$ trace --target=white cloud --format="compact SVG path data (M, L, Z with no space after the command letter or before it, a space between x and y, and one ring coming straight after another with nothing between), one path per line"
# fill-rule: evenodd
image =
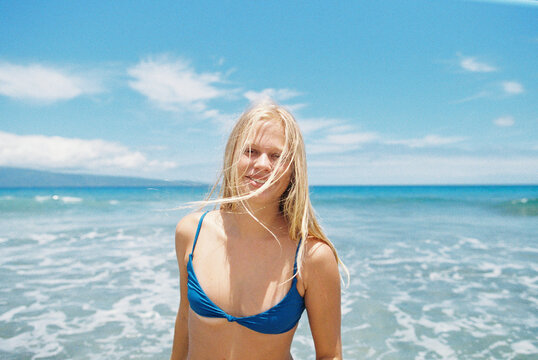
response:
M355 145L349 146L345 146L337 144L333 144L325 142L316 142L312 143L307 143L305 144L307 155L320 155L338 153L344 153L358 149L360 147Z
M100 91L99 87L94 80L90 80L80 75L71 74L67 71L44 66L39 64L34 64L25 66L6 63L0 63L0 94L10 97L18 99L34 100L46 102L52 102L60 100L68 100L84 94L94 93Z
M258 101L262 101L270 98L276 101L284 101L301 95L301 93L294 90L288 89L278 89L268 88L258 92L252 91L248 91L244 93L245 98L252 102Z
M391 155L373 154L356 154L337 157L327 160L309 161L310 177L315 178L315 184L473 184L504 183L536 183L538 179L538 160L531 156L474 156L426 155Z
M500 117L496 119L493 121L496 126L503 127L510 127L514 125L515 121L513 117L511 116L503 116L505 117Z
M302 109L309 105L305 103L297 103L293 104L287 104L283 106L289 111L293 113L295 113L301 109Z
M176 163L168 161L163 162L154 160L148 160L143 153L129 149L123 145L98 139L94 140L88 140L55 136L33 135L17 135L0 131L0 165L9 166L56 169L96 170L100 172L123 170L151 171L157 169L168 169L177 167Z
M523 85L518 82L514 81L507 81L502 83L502 86L505 93L510 94L519 94L524 92L524 90Z
M384 143L389 144L398 144L405 145L409 147L414 148L432 147L446 145L460 142L466 139L462 137L444 137L433 134L429 134L422 138L415 139L393 140L389 140Z
M502 4L507 5L513 5L530 6L537 7L538 5L538 1L534 0L475 0L473 1L480 2L486 2Z
M330 134L326 137L326 141L333 144L350 145L358 145L366 143L372 142L378 139L378 135L374 133L364 133L356 132L354 133Z
M223 113L216 109L211 109L203 112L201 115L203 118L210 119L216 124L221 133L226 134L230 133L236 121L240 117L241 113L232 113L234 114L227 113Z
M387 145L404 145L413 148L437 147L461 142L466 139L463 137L445 137L433 134L426 135L422 138L395 140L385 140L380 134L373 132L358 132L353 130L353 128L347 125L339 125L329 129L323 127L323 132L328 134L322 138L316 139L312 141L307 141L307 147L308 153L313 155L335 153L345 153L359 149L366 144L375 143Z
M500 99L505 98L508 96L520 94L525 91L523 86L521 83L514 81L507 81L499 83L491 84L485 89L475 94L459 100L458 100L453 103L463 103L479 99L486 98L495 98Z
M337 119L327 118L298 118L297 121L302 132L305 136L311 133L318 131L322 129L333 128L333 127L342 123L342 121Z
M216 84L222 83L223 79L221 73L197 73L187 62L180 59L172 60L165 57L145 60L128 69L128 74L135 78L128 83L132 88L141 93L162 108L168 110L186 110L196 112L203 112L207 110L207 101L224 96L227 91L217 88Z
M314 154L343 153L359 149L363 144L370 143L377 141L379 137L376 133L370 132L329 133L329 134L323 138L311 141L307 141L306 148L307 146L307 153Z
M475 57L463 57L460 61L459 65L465 70L467 71L476 72L493 72L498 70L497 68L493 66L486 63L477 61Z

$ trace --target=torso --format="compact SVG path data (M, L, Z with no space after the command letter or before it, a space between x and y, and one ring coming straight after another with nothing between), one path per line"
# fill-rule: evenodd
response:
M200 284L207 296L219 307L228 314L235 316L248 316L261 313L279 303L290 290L291 280L297 244L290 240L285 227L275 233L280 244L266 231L260 232L259 238L244 239L232 225L232 220L229 215L218 211L214 211L206 215L198 238L193 256L193 268ZM266 334L257 332L223 318L210 318L201 316L189 309L189 359L233 359L256 358L281 360L290 358L290 346L296 327L282 334ZM300 276L297 282L297 290L302 297L304 289ZM187 263L192 246L187 248L186 261Z
M215 319L202 317L190 310L189 315L189 359L206 359L210 360L217 359L249 359L284 360L291 359L290 350L291 344L296 327L285 334L270 335L257 333L236 323L229 323L224 319Z

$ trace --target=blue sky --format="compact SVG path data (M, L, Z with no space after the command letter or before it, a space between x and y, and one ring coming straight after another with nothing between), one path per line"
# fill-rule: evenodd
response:
M218 1L93 1L0 1L0 166L16 166L57 171L136 176L214 182L219 171L224 143L231 124L250 102L268 95L291 110L304 132L311 184L423 184L538 183L538 1L423 1L262 2Z

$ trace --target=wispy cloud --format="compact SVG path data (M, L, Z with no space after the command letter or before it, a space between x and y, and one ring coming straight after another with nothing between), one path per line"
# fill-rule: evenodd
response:
M510 127L514 125L515 121L513 117L511 116L503 116L493 120L493 122L496 126L503 127Z
M310 154L314 154L343 153L353 151L359 149L362 145L375 142L379 139L379 134L372 132L360 132L356 131L350 132L336 132L329 130L323 130L329 133L323 137L311 141L307 141L307 149Z
M479 99L484 98L491 96L491 92L487 91L482 91L475 94L459 100L453 101L453 103L463 103Z
M378 135L374 133L370 132L360 133L362 132L356 132L352 133L330 134L326 138L327 142L335 144L348 145L358 145L372 142L378 139Z
M251 102L255 102L262 101L269 99L282 103L286 102L291 99L296 97L302 95L302 93L295 90L285 88L281 89L268 88L258 92L252 90L244 92L243 96ZM290 111L295 112L307 106L307 104L303 103L297 103L291 104L287 103L283 105Z
M461 57L459 64L461 68L467 71L474 72L493 72L498 70L495 66L488 64L487 63L478 61L475 57Z
M88 140L55 136L33 135L19 135L0 131L0 165L52 169L89 170L100 172L123 170L135 170L143 172L174 168L178 166L175 162L150 160L141 152L131 150L123 145L98 139Z
M288 100L295 97L296 97L302 94L297 91L289 89L280 89L268 88L259 92L253 91L248 91L244 93L245 98L252 102L255 101L260 101L265 100L269 98L279 102Z
M480 2L495 3L499 4L510 5L516 5L525 6L538 7L538 1L534 0L473 0L471 1Z
M461 142L466 139L463 137L444 137L437 135L433 134L429 134L422 138L411 139L395 140L389 140L384 142L387 144L393 144L404 145L413 148L434 147L452 144Z
M359 148L364 144L373 142L378 139L378 134L371 132L360 132L353 126L343 119L331 118L298 118L298 122L305 139L306 146L309 154L318 155L316 154L342 153L352 151Z
M301 129L302 133L306 136L317 131L324 130L332 129L342 123L342 120L330 118L298 118L297 120Z
M217 127L218 130L223 134L228 134L232 130L233 126L238 118L240 117L241 113L224 113L217 109L210 109L203 111L200 115L202 118L211 120Z
M133 79L128 83L132 88L144 95L162 109L177 111L184 110L203 113L208 110L207 101L225 96L227 91L216 86L225 82L221 73L199 73L189 65L187 61L180 59L174 59L164 56L144 60L128 69L128 73Z
M361 149L364 145L371 144L376 144L380 146L404 145L410 148L431 148L444 146L459 143L467 139L464 137L454 136L450 137L433 134L429 134L421 138L404 139L394 140L387 139L387 136L376 132L366 132L358 131L352 124L347 124L344 120L334 119L330 119L330 122L323 119L313 119L316 121L310 120L306 133L306 141L309 153L316 155L320 154L337 153L346 153ZM302 125L301 121L298 122Z
M90 79L79 74L74 74L67 70L50 67L39 64L23 65L9 64L11 63L0 63L0 94L16 99L31 100L47 103L62 100L68 100L84 94L89 94L101 91L100 87L95 79Z
M463 103L479 99L486 98L502 99L507 97L524 93L525 90L522 84L516 81L505 81L498 83L493 83L486 86L485 89L475 94L459 100L454 101L454 103Z
M523 93L524 92L524 88L522 84L518 82L514 81L506 81L502 83L502 87L505 93L510 95Z
M508 183L536 183L538 179L538 163L535 156L497 156L451 155L409 154L400 155L376 153L375 156L369 153L361 154L334 156L329 160L314 160L309 162L309 169L312 175L319 179L317 183L335 184L335 179L341 184L431 184ZM338 174L345 174L344 177Z

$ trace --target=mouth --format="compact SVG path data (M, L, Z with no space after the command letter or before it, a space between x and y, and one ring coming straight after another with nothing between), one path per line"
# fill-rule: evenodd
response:
M248 176L247 175L247 179L249 179L249 180L257 185L261 185L260 186L264 184L268 180L266 179L259 179Z

